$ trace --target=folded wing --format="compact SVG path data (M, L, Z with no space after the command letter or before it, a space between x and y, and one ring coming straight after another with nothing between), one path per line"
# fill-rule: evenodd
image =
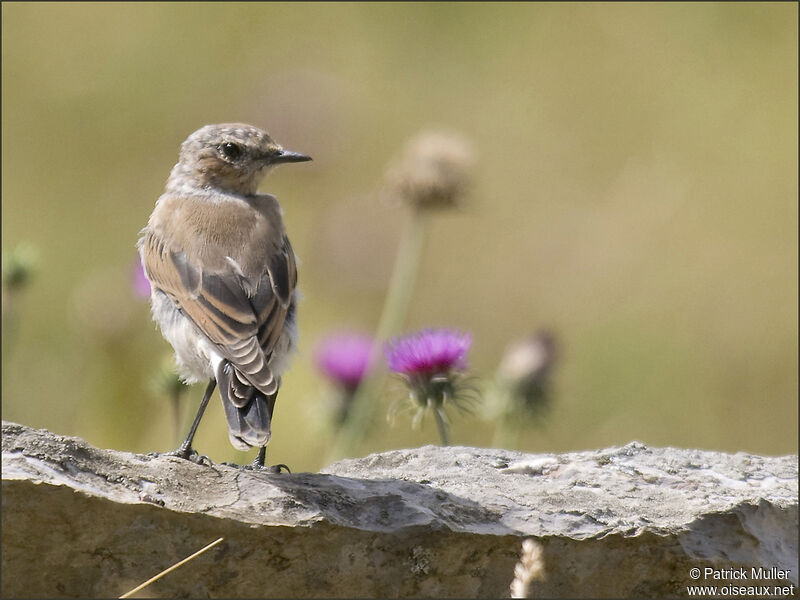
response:
M297 275L294 253L285 235L277 251L270 255L265 271L257 281L248 280L232 260L222 270L210 271L197 264L193 264L183 252L169 248L154 232L147 230L142 239L145 272L152 284L169 296L178 308L214 346L223 359L216 373L233 443L239 447L234 438L247 446L264 445L269 438L271 414L280 382L270 367L273 350L283 330L296 285Z

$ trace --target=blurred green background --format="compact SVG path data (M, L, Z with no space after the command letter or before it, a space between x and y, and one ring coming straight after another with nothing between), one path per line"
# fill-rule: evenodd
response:
M167 450L177 446L169 401L150 384L169 349L129 284L136 242L187 134L207 123L241 121L264 127L285 147L313 155L314 163L278 169L260 188L281 198L293 245L301 260L300 350L278 400L268 460L308 471L322 467L333 437L323 422L329 388L313 367L313 344L328 331L346 326L370 331L376 326L406 211L378 200L385 169L411 135L432 127L459 132L473 141L478 157L473 191L464 209L434 217L407 327L452 326L474 332L471 361L475 374L490 378L509 340L546 326L557 334L561 350L554 374L555 398L545 425L521 437L519 450L565 451L630 442L774 454L797 453L798 362L798 7L795 3L631 4L348 3L104 4L2 4L2 241L4 253L23 242L38 249L40 263L9 317L4 298L2 418L85 438L97 446L133 451ZM416 432L403 417L392 426L380 417L358 453L437 442L431 418ZM196 447L216 461L253 459L230 448L216 395L196 437ZM479 446L492 442L492 423L455 416L452 441ZM183 397L187 422L203 391L198 385ZM390 386L378 402L386 406L403 388Z

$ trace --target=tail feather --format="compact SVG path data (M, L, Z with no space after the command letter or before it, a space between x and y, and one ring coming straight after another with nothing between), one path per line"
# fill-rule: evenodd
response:
M250 431L256 432L260 434L263 432L267 437L270 433L271 417L271 411L269 410L268 399L259 394L254 397L248 406L244 408L244 414L243 419L245 424L249 427ZM260 446L266 444L268 437L262 441L264 442L251 445L256 445Z
M247 450L252 447L265 446L269 441L271 434L271 420L277 393L267 396L253 386L245 386L242 382L243 378L237 373L235 368L227 361L222 361L217 371L217 381L222 402L228 424L230 442L239 450Z
M247 406L256 390L237 370L232 368L228 362L229 367L233 371L229 383L229 400L238 408L243 408Z

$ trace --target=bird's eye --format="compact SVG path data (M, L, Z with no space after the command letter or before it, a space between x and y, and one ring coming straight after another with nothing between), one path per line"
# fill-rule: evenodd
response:
M242 148L238 145L234 143L229 142L222 144L221 149L222 152L225 157L231 160L235 160L239 158L243 153Z

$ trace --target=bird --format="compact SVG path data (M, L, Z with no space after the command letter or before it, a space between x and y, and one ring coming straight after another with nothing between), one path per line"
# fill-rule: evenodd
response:
M283 149L266 131L240 122L202 126L182 143L179 157L137 243L144 273L151 286L151 313L162 334L174 349L178 373L186 384L208 381L198 412L184 442L171 455L201 463L211 462L192 447L193 439L214 389L218 387L232 445L239 450L260 449L252 466L279 471L286 466L265 467L265 449L271 437L271 423L282 375L288 366L297 338L297 259L286 232L280 204L273 195L257 193L258 186L270 170L279 164L311 161L311 156Z

